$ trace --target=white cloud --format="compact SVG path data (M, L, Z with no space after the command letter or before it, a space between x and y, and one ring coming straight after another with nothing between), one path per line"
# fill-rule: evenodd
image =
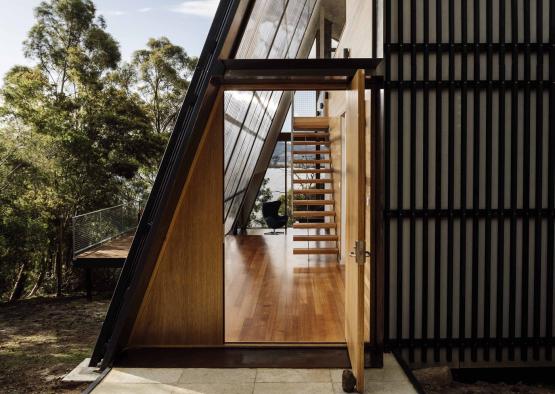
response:
M126 12L118 10L113 10L109 11L99 12L100 14L114 16L121 16L126 14Z
M215 13L219 3L219 0L187 0L172 9L175 12L191 15L201 16L208 17L212 17Z
M138 12L142 13L146 13L152 11L152 8L148 7L144 7L146 8L142 8L138 9Z

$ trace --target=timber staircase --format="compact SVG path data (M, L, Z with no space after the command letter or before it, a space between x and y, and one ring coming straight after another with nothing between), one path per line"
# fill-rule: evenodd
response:
M293 195L292 205L293 228L307 230L307 235L294 235L293 241L303 243L303 247L295 247L292 253L306 255L339 254L337 230L333 183L333 169L331 156L329 132L329 119L325 117L296 117L293 119L291 168ZM311 248L313 242L317 245Z

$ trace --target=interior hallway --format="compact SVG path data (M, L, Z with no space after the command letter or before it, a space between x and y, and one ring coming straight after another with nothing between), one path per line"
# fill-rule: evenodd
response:
M293 255L293 234L306 234L306 230L302 231L289 229L287 235L263 235L266 230L250 230L249 235L227 236L225 242L225 342L301 342L305 343L324 342L344 342L344 270L342 265L337 264L336 255ZM326 243L311 242L309 247L325 247Z

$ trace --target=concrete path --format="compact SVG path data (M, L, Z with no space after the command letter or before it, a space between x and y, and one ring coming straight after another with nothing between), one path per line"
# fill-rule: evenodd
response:
M96 388L93 394L171 394L298 394L339 394L343 393L341 386L342 370L328 369L186 369L114 368ZM416 392L403 371L391 354L385 354L384 359L384 369L367 369L365 375L367 393L398 394L412 394Z

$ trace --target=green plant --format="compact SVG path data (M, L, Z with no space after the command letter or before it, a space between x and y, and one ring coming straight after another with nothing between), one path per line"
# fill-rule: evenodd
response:
M254 205L250 215L249 223L248 227L265 227L266 225L261 213L263 203L267 202L272 200L273 196L271 189L268 186L270 179L268 178L264 178L258 194Z

